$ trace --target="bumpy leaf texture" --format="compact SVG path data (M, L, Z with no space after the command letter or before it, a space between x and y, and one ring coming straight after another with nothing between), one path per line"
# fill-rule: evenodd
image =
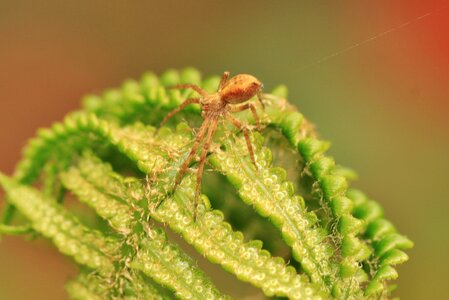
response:
M382 208L360 191L350 188L348 182L355 177L354 172L335 164L335 160L325 154L330 144L319 139L311 124L286 99L286 87L280 86L264 97L266 110L258 110L264 129L251 131L251 136L257 167L252 164L242 134L223 122L214 138L203 185L204 194L199 205L197 221L192 218L195 186L195 162L174 193L172 189L178 169L190 150L194 136L194 129L201 123L200 106L191 105L155 134L156 127L167 112L195 93L187 90L171 90L166 87L181 83L195 83L212 93L218 86L219 76L202 80L198 70L189 68L181 71L170 70L158 77L151 73L144 74L140 81L128 80L120 88L108 90L102 96L92 95L83 98L84 108L68 115L63 122L55 123L51 128L39 130L37 136L29 142L13 176L9 177L0 173L0 184L5 191L7 201L0 230L2 234L39 234L51 240L60 252L72 257L80 266L80 275L65 285L69 296L74 299L218 299L231 298L217 289L215 283L220 278L210 278L185 251L176 239L167 238L167 231L173 231L211 262L258 288L268 297L285 297L293 299L388 299L395 287L387 282L399 276L394 266L409 260L404 250L414 245L409 239L399 234L391 223L384 218ZM74 199L91 208L76 212L64 205ZM254 120L250 113L242 112L235 116L253 128ZM103 222L86 222L92 214ZM13 222L18 214L25 223L18 225Z

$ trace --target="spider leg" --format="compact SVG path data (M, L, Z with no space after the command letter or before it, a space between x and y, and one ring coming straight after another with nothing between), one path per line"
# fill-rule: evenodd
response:
M177 113L179 112L187 106L194 103L200 103L200 99L198 98L190 98L188 99L187 99L177 107L175 108L167 114L161 122L158 129L157 130L163 125L171 118Z
M226 115L227 120L229 120L233 125L241 130L242 130L243 133L245 138L250 157L257 171L257 168L258 170L255 159L254 154L253 148L249 137L248 130L245 125L228 113Z
M262 94L260 91L258 94L257 92L257 97L259 102L261 103L263 111L265 111L265 105L262 100Z
M242 105L234 107L231 107L231 112L238 112L250 109L256 122L256 123L258 130L261 130L261 127L259 118L254 105L251 103L247 103Z
M188 156L180 167L175 180L175 184L173 189L173 193L175 192L177 187L180 183L182 179L182 178L186 171L192 159L193 159L200 144L203 139L205 133L208 128L210 121L210 119L205 119L199 130L199 131L195 138L195 141Z
M205 90L198 86L193 84L179 84L177 85L171 86L168 88L173 89L188 89L188 88L192 89L198 93L202 96L204 97L208 96L208 94Z
M225 71L222 76L221 80L219 84L218 92L220 92L222 89L224 85L227 81L230 74L230 72L226 71Z
M215 133L218 123L218 119L219 118L215 117L211 120L211 124L208 130L205 142L202 151L199 162L199 166L197 172L197 182L195 194L194 211L194 221L196 221L197 215L197 210L201 188L202 177L203 173L204 166L206 159L213 135Z

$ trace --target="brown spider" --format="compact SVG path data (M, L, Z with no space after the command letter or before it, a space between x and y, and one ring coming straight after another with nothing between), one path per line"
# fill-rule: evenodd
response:
M260 121L253 103L248 103L236 106L233 104L239 104L247 101L251 98L256 95L262 106L264 108L262 100L261 90L263 86L261 82L253 76L246 74L240 74L235 76L228 80L229 72L224 72L216 93L210 94L196 85L190 84L182 84L170 87L174 89L192 89L202 96L199 98L191 98L187 99L178 107L169 112L159 125L161 126L177 113L183 109L188 105L195 103L200 104L204 121L199 129L194 141L192 148L188 156L180 167L176 177L173 193L181 181L190 163L194 157L202 141L205 139L204 145L201 154L197 174L197 183L195 195L194 210L194 220L196 220L196 213L200 191L203 171L206 157L211 143L212 138L217 128L220 117L224 117L243 132L252 162L257 169L253 150L246 125L242 123L230 114L232 112L238 112L250 109L256 122L258 129L260 129Z

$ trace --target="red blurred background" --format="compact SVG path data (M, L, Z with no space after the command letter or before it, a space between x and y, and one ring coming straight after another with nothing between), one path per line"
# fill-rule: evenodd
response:
M339 163L352 167L359 172L360 178L355 184L384 206L387 217L405 234L415 241L416 247L410 252L411 260L399 268L399 289L397 294L405 299L441 299L447 292L446 276L448 264L449 190L449 1L294 1L99 1L0 1L0 137L1 143L0 170L10 175L20 156L20 150L37 129L62 119L66 113L79 107L79 100L83 95L119 85L126 78L137 78L146 70L160 72L171 67L195 66L206 75L220 74L225 70L254 74L263 81L268 90L281 82L289 87L289 97L309 119L316 123L321 135L334 143L331 152ZM76 267L44 241L28 242L19 237L5 237L0 244L0 299L64 299L63 283L76 271Z

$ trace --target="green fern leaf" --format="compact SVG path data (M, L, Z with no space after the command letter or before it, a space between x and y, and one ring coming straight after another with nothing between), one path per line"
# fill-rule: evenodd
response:
M413 243L384 218L382 207L361 192L350 187L350 182L358 176L351 170L340 166L325 153L331 144L319 139L311 123L286 100L288 90L282 85L264 96L266 110L258 110L264 129L260 132L252 131L251 137L257 168L252 164L244 139L231 126L220 126L207 159L215 176L213 181L206 181L198 210L198 220L193 219L193 204L196 185L194 175L187 172L174 193L174 182L180 166L190 151L194 128L201 123L201 107L191 104L155 135L156 127L168 111L180 105L185 99L196 95L194 91L168 89L173 85L183 83L196 84L213 93L221 79L216 76L203 80L197 70L189 68L181 71L169 70L159 77L152 73L145 73L140 80L126 80L120 88L107 90L101 95L88 95L83 100L83 109L69 114L64 120L47 129L40 129L36 137L29 142L12 178L0 173L0 185L5 189L7 202L0 227L0 234L40 234L51 240L60 252L72 257L80 266L80 275L66 284L66 289L71 299L221 299L230 298L216 288L217 278L210 278L178 244L167 237L166 230L173 231L209 261L220 266L239 280L249 283L269 297L287 297L291 299L388 299L396 287L387 283L398 277L396 266L410 259L404 250L412 247ZM92 209L75 215L61 203L69 197L69 193ZM103 226L83 224L83 217L95 214L107 224ZM235 115L252 129L255 121L251 112L241 112ZM266 245L252 236L256 233L277 234L281 236L265 236ZM21 224L11 223L17 211L29 223ZM237 198L218 206L217 199L229 197ZM216 195L226 188L230 190L230 195ZM287 157L287 165L283 165L279 155ZM274 245L283 251L270 252Z

